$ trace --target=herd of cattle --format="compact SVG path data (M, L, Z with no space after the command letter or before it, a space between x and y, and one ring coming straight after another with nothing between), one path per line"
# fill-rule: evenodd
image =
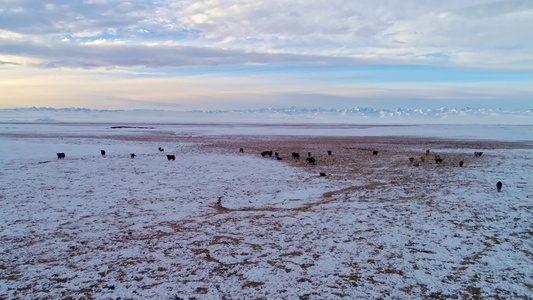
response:
M277 160L282 160L282 157L280 157L278 152L268 151L264 151L260 153L262 157L270 157L275 156ZM316 159L313 157L311 152L308 151L306 161L310 164L316 164ZM438 165L444 161L439 155L435 155L435 161ZM300 153L292 152L291 155L293 159L300 159ZM419 166L418 160L417 162L414 157L410 157L409 161L415 165L413 166ZM175 161L175 155L165 155L169 161ZM59 160L60 159L65 159L65 153L56 153ZM481 157L484 152L474 152L474 157ZM106 150L100 150L101 156L104 157L106 156ZM380 153L376 150L372 150L372 155L376 156ZM328 150L326 155L331 156L332 155L332 151ZM131 153L130 156L132 159L136 157L135 153ZM462 159L459 163L459 166L462 167L464 163ZM164 152L164 148L160 147L157 149L161 152ZM431 150L426 150L426 156L429 156ZM240 152L244 154L244 148L239 148ZM425 158L420 156L420 161L424 162Z
M266 156L270 157L275 156L277 160L282 160L278 152L268 151L264 151L260 153L262 157L266 157ZM418 160L413 157L409 157L409 161L411 162L414 167L419 167L421 162L425 162L425 157L421 156ZM316 164L316 159L312 156L311 152L307 152L308 156L306 160L308 163L313 165ZM434 156L435 163L438 165L442 164L444 160L436 153ZM291 155L293 159L300 159L300 154L296 152L292 152ZM502 182L498 181L497 184L497 188L498 192L501 192L502 186ZM474 157L481 157L483 154L483 152L474 152ZM377 156L380 152L377 150L372 150L372 155ZM429 149L425 151L425 156L428 157L431 151ZM458 166L463 167L464 165L464 161L460 160ZM328 150L327 152L328 156L332 156L332 151ZM326 174L320 171L320 176L326 176ZM244 149L240 147L240 152L243 153Z
M270 157L275 156L277 160L282 160L278 152L268 151L264 151L260 153L262 157L266 157L266 156ZM409 157L409 161L414 164L412 165L419 167L420 163L425 161L425 157L421 156L420 159L416 159L413 157ZM312 156L311 152L307 152L308 156L305 160L310 164L316 164L316 159ZM434 157L435 163L438 165L443 163L443 159L437 153ZM300 154L296 152L292 152L291 155L293 159L300 159ZM481 157L484 152L474 152L474 157ZM380 152L377 150L372 150L372 155L377 156ZM459 163L459 166L463 168L464 162L462 159ZM425 153L426 157L430 155L430 150L428 149ZM327 151L328 156L332 156L332 150ZM240 152L243 153L244 149L240 147Z
M277 160L282 160L278 152L268 151L264 151L260 153L262 157L270 157L275 156ZM425 161L425 157L421 156L419 160L409 156L409 160L413 165L418 167L420 163ZM308 152L306 160L308 163L313 165L316 164L316 159L313 157L311 152ZM437 165L441 164L444 160L439 155L435 155L434 158ZM291 153L292 158L298 160L300 157L300 153L296 152ZM168 161L175 161L176 158L175 155L166 155ZM65 153L56 153L58 159L65 159ZM502 182L498 181L497 184L497 188L498 192L501 192L502 186ZM474 152L474 157L481 157L484 152ZM101 157L106 157L106 150L100 150ZM377 156L380 152L376 150L372 150L372 155ZM465 161L461 160L459 163L459 167L463 167ZM332 151L328 149L327 153L328 157L332 155ZM426 150L425 155L426 157L430 155L430 150ZM133 160L136 156L135 153L131 153L130 156ZM158 147L159 152L164 152L164 148ZM244 154L244 148L240 148L239 151ZM325 173L320 172L320 176L326 176Z
M267 156L272 157L273 154L275 156L277 160L282 160L282 157L280 157L278 152L268 151L264 151L260 153L262 157L266 157ZM310 164L314 164L316 163L316 159L312 156L311 152L307 152L308 156L305 160ZM293 159L298 159L300 158L300 154L296 152L292 152L291 155ZM328 156L332 156L332 151L327 151ZM241 148L240 147L240 152L243 153L245 149Z
M65 153L56 153L58 159L65 159ZM170 162L171 160L174 161L175 159L175 155L166 155L167 158ZM106 151L104 150L100 150L100 152L101 156L105 158L106 156ZM136 156L136 154L135 153L131 153L130 156L133 160ZM157 149L161 152L164 152L164 149L160 147Z

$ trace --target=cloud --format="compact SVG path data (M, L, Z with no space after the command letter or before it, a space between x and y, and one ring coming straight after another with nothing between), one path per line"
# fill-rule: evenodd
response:
M19 65L19 64L12 62L8 61L4 61L0 60L0 65Z
M501 0L497 1L491 1L487 2L464 7L452 10L453 14L461 15L467 18L481 18L494 17L511 14L524 12L533 9L533 2L529 1L517 0Z
M2 1L2 6L4 6L4 11L0 12L0 25L2 29L25 34L42 34L77 35L86 32L98 33L104 32L109 28L117 28L126 29L130 27L135 27L151 13L150 8L141 4L145 1L131 1L127 2L114 0L104 1L48 1L19 0L15 1Z
M146 67L262 63L279 63L310 64L312 59L318 59L318 63L423 64L461 66L472 68L485 68L487 59L491 68L533 70L532 56L526 53L533 53L533 44L527 24L533 23L533 4L527 1L509 0L503 1L481 0L464 1L454 0L447 1L299 0L290 1L278 0L262 1L220 0L161 0L156 2L141 0L121 1L117 0L101 1L34 1L30 0L8 1L4 0L0 12L1 47L0 54L13 54L14 44L22 39L30 40L26 47L20 44L15 47L28 55L50 60L49 66L103 66L142 66ZM89 44L108 43L121 43L122 47L83 48ZM166 42L181 45L173 49L156 46ZM507 56L520 57L524 60L512 59L498 60ZM157 45L150 50L142 47L147 44ZM70 45L60 44L61 40L70 40ZM131 59L120 57L129 54ZM150 58L145 55L162 57Z
M515 68L532 70L531 56L521 63L512 63L509 59L497 65L498 57L515 55L515 50L523 56L522 52L533 52L533 40L529 39L530 31L524 24L533 23L533 4L526 4L522 1L447 1L443 2L403 1L274 1L238 2L199 1L182 12L183 20L188 26L196 28L205 40L225 41L224 46L229 48L256 49L265 52L280 52L294 54L343 56L369 59L369 63L376 63L371 58L383 59L387 63L442 64L458 65L462 63L465 67L482 68L486 66L485 61L476 60L473 55L471 61L457 58L454 53L476 53L491 60L491 67L509 69ZM198 22L187 16L194 16L202 14L202 21ZM443 60L434 57L447 58Z
M489 14L484 18L469 18L462 12L450 11L432 12L411 20L398 21L382 32L382 41L391 45L398 43L415 47L431 47L438 48L442 51L459 50L475 50L481 53L486 50L494 51L503 47L526 48L530 49L533 45L533 41L528 38L529 32L523 25L533 19L533 9L521 11L512 11L508 13Z
M104 67L147 67L152 68L194 66L241 65L252 64L287 64L291 63L301 65L337 65L362 63L356 59L345 57L330 57L326 56L247 52L239 50L228 50L206 47L181 46L170 43L143 45L132 45L116 39L111 40L99 39L89 42L77 43L65 41L46 44L36 42L30 39L1 39L3 54L25 56L40 59L46 62L41 66L56 67L89 68Z
M102 45L115 46L126 45L126 43L127 42L116 39L112 40L106 39L99 39L91 41L81 43L80 46L87 45Z

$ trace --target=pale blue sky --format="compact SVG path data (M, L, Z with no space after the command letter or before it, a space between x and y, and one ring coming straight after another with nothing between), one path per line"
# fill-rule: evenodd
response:
M363 107L386 108L402 107L407 108L469 107L484 108L533 108L533 42L531 27L533 23L533 1L506 0L438 1L310 0L282 1L212 0L108 1L98 0L72 1L0 0L0 108L39 106L126 109L145 108L187 110L194 109L234 109L290 106L336 108Z

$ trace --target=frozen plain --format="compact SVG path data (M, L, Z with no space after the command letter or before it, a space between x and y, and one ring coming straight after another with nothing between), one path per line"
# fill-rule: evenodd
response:
M353 125L173 124L1 123L0 128L0 218L0 298L13 299L337 299L369 298L378 299L477 298L533 298L533 141L532 126L475 125L359 126ZM258 155L263 150L278 151L283 160ZM314 166L303 161L309 150L318 161ZM436 165L432 159L433 152L444 158L443 165ZM505 184L502 192L497 194L495 184L499 180ZM301 152L300 161L290 159L290 152ZM57 160L55 152L66 152L66 160ZM165 154L176 154L176 161L167 161ZM484 151L483 157L473 157L473 151ZM420 162L416 168L409 161L409 156ZM100 148L107 151L106 158L100 157ZM431 149L431 156L425 157L425 149ZM372 150L379 150L379 156L372 156ZM466 163L461 169L458 165L460 159Z

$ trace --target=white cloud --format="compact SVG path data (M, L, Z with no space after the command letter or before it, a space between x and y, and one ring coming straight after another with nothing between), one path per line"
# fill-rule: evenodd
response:
M15 50L26 55L53 62L50 66L66 65L70 63L72 67L95 65L87 62L86 56L101 56L99 63L107 63L111 66L145 66L150 67L190 65L293 63L298 64L310 64L310 58L318 58L317 64L358 63L379 64L383 63L445 65L462 67L533 70L533 63L528 52L533 54L533 41L527 24L533 23L533 2L513 0L502 1L484 0L461 1L457 0L444 1L304 0L287 1L283 0L256 1L242 0L163 0L156 2L133 0L126 2L117 0L72 2L56 1L39 2L22 0L5 2L5 7L0 13L0 46L4 54L15 54ZM112 43L115 47L112 54L107 47L93 48L89 54L83 45L108 45ZM180 45L172 56L167 48L155 47L166 42L170 45ZM60 40L70 39L71 48L61 49ZM147 52L143 45L151 45L151 52ZM129 59L121 57L126 52ZM69 59L61 59L66 53ZM156 56L150 60L146 55Z
M126 45L126 42L121 40L116 39L112 40L106 39L98 39L93 41L81 43L81 45L97 45L95 46L102 45L106 45L115 46Z
M208 23L209 19L209 17L203 14L196 14L190 17L190 18L193 23L197 24Z
M227 1L222 3L215 1L196 2L182 12L183 20L196 20L187 25L199 30L202 37L213 41L213 46L222 41L225 46L233 49L258 50L266 52L341 55L356 57L364 57L368 48L378 49L382 57L385 52L391 53L388 57L383 57L388 61L404 61L406 56L423 64L433 62L426 54L430 48L433 55L447 56L451 64L456 65L465 61L453 61L454 57L448 53L468 51L478 53L482 56L493 54L492 61L505 54L505 48L511 46L531 50L533 46L529 30L523 25L533 22L533 6L519 1L468 1L425 2L415 1L293 1L289 2L273 0L266 2ZM492 63L497 68L514 68L503 64ZM468 67L479 65L476 61L468 62ZM527 66L522 67L531 69L533 65L527 62ZM443 64L443 59L437 59L438 64ZM405 56L392 56L396 52Z
M0 62L9 66L17 65L17 66L38 65L45 63L45 61L31 57L27 57L14 55L0 55Z

